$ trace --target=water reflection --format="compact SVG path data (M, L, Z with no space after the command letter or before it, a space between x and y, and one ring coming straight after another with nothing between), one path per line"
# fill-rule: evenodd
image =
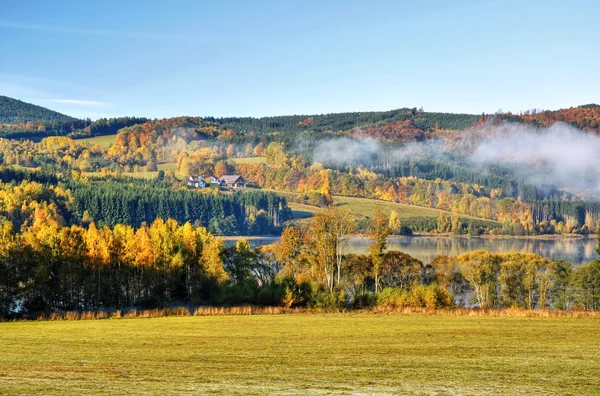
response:
M571 238L549 239L505 238L459 238L437 237L389 237L388 242L388 248L394 250L400 250L428 264L436 255L458 255L463 253L481 249L496 253L507 253L512 251L523 253L534 253L553 260L562 259L570 261L575 265L584 264L598 257L595 251L597 244L596 238ZM364 253L370 244L368 240L361 238L353 238L348 245L347 251L354 253Z
M400 250L426 263L430 262L437 255L458 255L463 253L481 249L497 253L505 253L513 251L523 253L535 253L553 260L562 259L570 261L575 265L581 265L598 258L595 251L597 244L595 237L578 238L538 239L516 238L462 238L440 237L399 237L395 236L388 239L388 249L395 250ZM360 254L366 254L370 241L364 238L352 237L349 241L344 252ZM276 242L278 237L262 237L250 239L249 242L253 247ZM234 245L235 241L225 239L225 245Z

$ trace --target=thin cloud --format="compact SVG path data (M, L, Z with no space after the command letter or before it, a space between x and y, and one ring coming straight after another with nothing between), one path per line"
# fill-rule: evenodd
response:
M83 100L73 99L51 99L50 102L54 103L69 104L81 106L98 107L103 107L110 106L110 103L98 101Z
M16 23L0 21L0 27L25 30L63 33L74 34L81 34L116 37L122 38L124 37L137 39L160 40L180 40L187 39L190 37L185 35L159 32L146 32L124 31L90 29L73 28L58 26L48 25L30 24Z

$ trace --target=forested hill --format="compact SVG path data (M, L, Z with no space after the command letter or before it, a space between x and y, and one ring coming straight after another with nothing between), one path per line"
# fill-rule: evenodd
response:
M226 139L239 143L248 142L292 141L302 134L316 138L334 135L356 135L369 136L383 141L401 143L426 140L443 134L448 131L460 132L471 129L484 122L499 122L508 121L528 124L544 128L556 122L564 122L583 130L600 133L600 106L595 104L587 105L552 111L527 111L521 114L508 113L485 115L428 112L415 108L403 108L389 111L336 113L315 115L296 115L255 118L251 117L182 117L152 121L143 128L151 131L157 127L164 131L184 120L194 129L201 128L205 138L205 128L211 129L209 135L216 137L224 133ZM113 134L122 128L151 121L147 118L127 117L95 120L81 120L38 106L0 95L0 137L41 139L46 136L57 136L84 137Z
M55 121L67 122L76 121L76 119L67 115L36 105L28 103L15 99L4 96L0 96L0 123L5 124L16 124L41 123Z
M569 124L582 130L590 131L600 133L600 105L593 104L586 105L553 111L528 111L520 115L514 115L509 113L503 114L500 118L504 120L521 122L541 127L548 127L554 123L559 122L563 122Z
M0 138L27 139L39 140L49 136L68 136L74 138L115 134L121 129L129 126L148 121L147 118L134 117L102 118L95 121L79 119L39 106L4 96L0 96Z
M304 130L310 130L315 132L350 131L359 128L371 128L379 125L392 124L402 125L406 128L410 128L425 132L433 129L437 126L442 129L460 130L470 126L480 118L476 115L428 112L414 108L404 108L389 111L377 112L356 112L315 115L301 115L255 118L248 117L244 118L231 117L227 118L215 118L209 117L205 120L216 122L225 128L237 131L253 131L257 133L266 133L275 131L286 132Z

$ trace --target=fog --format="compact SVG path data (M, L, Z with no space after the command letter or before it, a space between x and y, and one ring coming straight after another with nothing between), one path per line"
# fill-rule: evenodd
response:
M369 137L360 136L335 138L318 142L313 150L313 162L320 162L328 166L363 165L393 166L394 163L412 159L417 162L419 158L441 160L446 160L459 154L462 162L481 168L483 172L493 166L500 166L509 168L523 179L534 185L541 186L550 185L584 195L600 195L600 184L598 176L600 169L600 138L594 134L582 131L563 123L557 123L548 128L538 128L521 124L505 123L499 125L487 125L477 128L466 130L458 141L433 140L421 143L410 143L398 149L390 150L386 148L386 144Z
M320 162L327 166L340 166L358 164L369 165L375 163L382 149L382 145L378 140L368 137L363 137L358 134L355 138L343 137L324 140L319 142L315 147L313 153L313 162Z

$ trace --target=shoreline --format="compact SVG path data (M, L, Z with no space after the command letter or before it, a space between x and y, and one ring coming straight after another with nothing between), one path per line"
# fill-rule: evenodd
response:
M405 235L391 235L387 238L432 238L455 239L520 239L543 240L565 240L588 239L595 239L597 234L587 234L583 235L577 234L570 234L562 235L558 234L536 235L521 236L507 235L479 235L475 236L465 235L439 234L433 234L419 233L421 234ZM269 239L279 239L282 235L270 234L263 235L252 235L222 236L218 236L221 240L228 241L234 241L245 240L249 241L254 240ZM369 239L365 234L351 234L349 238L358 239Z

